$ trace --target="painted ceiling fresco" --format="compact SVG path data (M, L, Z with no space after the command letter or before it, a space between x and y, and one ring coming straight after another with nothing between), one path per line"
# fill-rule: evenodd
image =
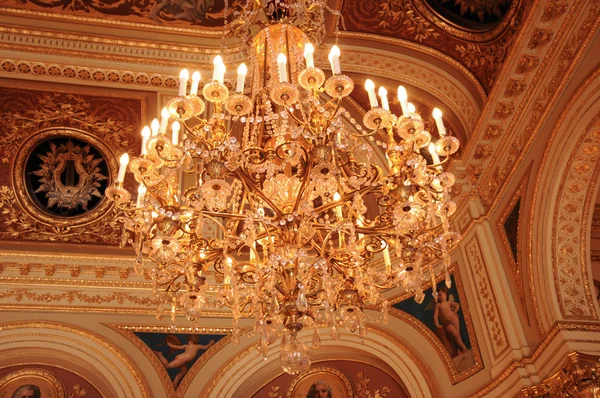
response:
M238 7L241 2L236 0L230 2L210 0L183 0L179 1L169 0L44 0L8 0L3 2L3 6L53 13L63 13L81 17L87 17L148 24L173 26L192 25L210 28L219 28L223 26L225 14L230 15Z

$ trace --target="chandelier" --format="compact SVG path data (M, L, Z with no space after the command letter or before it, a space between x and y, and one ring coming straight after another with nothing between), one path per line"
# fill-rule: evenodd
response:
M279 340L283 371L299 374L310 366L310 349L298 339L300 330L313 329L312 347L320 345L319 330L328 329L335 340L343 328L365 337L366 309L375 309L385 321L389 304L383 292L401 285L421 303L425 286L436 286L435 264L440 264L449 286L450 250L460 237L450 229L449 218L457 208L448 193L456 178L442 169L460 145L457 139L447 134L438 108L433 113L438 132L435 139L426 131L423 119L408 101L406 90L401 86L397 89L402 115L391 114L385 87L376 92L373 81L365 81L370 105L360 125L341 104L354 88L353 80L341 72L339 47L333 46L329 54L331 74L314 66L314 46L292 16L299 14L292 4L282 2L268 15L275 15L249 43L249 66L239 64L235 89L230 90L224 82L226 68L220 56L215 57L212 77L203 82L199 71L190 76L187 70L181 70L179 92L162 111L161 118L142 130L141 156L131 159L124 153L116 182L107 189L107 196L117 204L123 224L122 244L131 243L137 254L135 269L140 274L148 260L156 299L170 308L173 323L178 312L196 322L207 309L228 307L232 309L234 342L240 335L239 318L254 317L259 351L266 359L269 346ZM135 202L123 185L127 167L139 185ZM377 164L377 153L385 153L387 164Z

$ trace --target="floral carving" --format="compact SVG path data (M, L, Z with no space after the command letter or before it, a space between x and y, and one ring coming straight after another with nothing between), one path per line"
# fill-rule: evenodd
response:
M139 123L140 110L131 109L130 101L111 99L111 109L106 109L107 101L100 101L73 94L42 92L44 93L4 89L3 95L4 99L0 101L0 156L2 163L8 163L16 152L22 140L39 130L54 126L67 126L87 131L101 138L112 148L118 151L125 151L131 144L130 140L133 134L133 127ZM136 124L132 123L136 115L138 117Z
M369 389L369 383L372 381L362 372L357 373L358 381L356 388L356 394L357 398L383 398L387 397L391 390L389 386L384 386L380 389L378 389L373 392Z
M531 49L542 47L548 43L552 39L553 35L553 30L537 28L529 41L528 47Z
M420 16L415 14L415 10L410 2L399 0L386 0L381 3L379 14L381 18L378 26L385 28L389 28L393 26L401 25L416 41L420 43L429 38L437 38L441 35L434 29L433 25Z
M569 6L568 1L566 0L550 0L544 8L544 12L541 19L542 21L547 22L555 19L566 12Z
M507 97L515 97L521 94L526 90L527 84L524 80L516 79L511 79L507 84L504 94Z
M596 396L600 382L600 362L596 356L574 352L569 354L563 366L559 371L536 386L523 389L519 396L523 398L528 397L591 397Z
M87 395L87 391L82 387L81 388L80 384L77 384L72 387L73 391L74 392L69 393L69 398L78 398L83 397Z
M489 36L486 40L471 31L466 32L439 21L440 17L432 17L430 8L419 1L389 0L362 2L342 2L342 12L345 29L389 36L424 44L448 55L467 67L478 79L487 91L491 88L524 17L531 7L531 2L526 1L516 6L515 12L511 13L510 21L495 33L491 41ZM477 9L476 14L482 11L487 14L488 7L494 14L494 7L504 0L487 1L483 6L481 1L462 0L461 7Z
M513 103L511 102L499 102L496 106L496 108L494 114L494 118L497 119L503 120L508 118L508 117L514 113L515 107Z
M516 72L522 74L530 72L536 68L539 64L539 59L537 56L533 55L523 55L519 61L517 67Z
M485 143L477 146L475 151L474 158L478 160L484 159L488 157L492 154L493 151L491 145L487 143Z
M496 124L490 124L492 125L488 125L488 126L485 133L484 138L488 140L494 140L500 136L502 134L503 130L501 126Z
M139 129L142 103L138 100L100 97L51 92L3 88L0 103L0 163L12 167L13 179L0 182L0 239L12 239L16 238L38 241L51 241L104 244L118 244L120 225L114 219L118 214L102 203L92 211L99 211L88 216L85 212L91 198L95 201L102 200L102 190L98 189L98 183L106 183L107 171L99 172L98 165L102 162L98 153L93 156L85 142L77 143L75 139L85 136L94 142L104 144L104 165L115 160L105 158L111 151L124 152L137 148L139 138L132 132ZM39 215L40 211L27 197L23 177L28 150L41 142L60 134L74 138L73 143L66 139L61 143L49 144L48 149L39 153L40 163L31 170L33 178L39 177L39 184L32 191L37 189L40 195L47 200L47 207L74 208L83 209L82 221L75 222L73 218L59 219L55 213ZM72 162L81 183L68 184L70 192L65 191L57 179L56 173L68 162Z
M24 300L47 303L65 301L71 304L77 301L88 304L107 304L113 302L122 305L127 302L137 305L146 306L155 306L159 303L153 298L140 297L122 292L115 292L102 295L91 295L77 291L67 291L63 293L38 293L29 289L17 288L0 292L0 299L10 299L15 302L21 302Z

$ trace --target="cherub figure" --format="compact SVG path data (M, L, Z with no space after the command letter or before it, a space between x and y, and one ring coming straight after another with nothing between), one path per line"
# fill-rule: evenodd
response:
M177 355L175 357L171 362L159 351L154 351L166 369L172 369L179 368L180 370L173 380L174 387L176 388L181 380L188 371L188 363L194 360L194 359L200 350L206 350L216 343L212 339L209 344L203 345L199 344L200 335L188 335L188 344L181 345L176 335L169 335L166 342L167 346L174 351L183 350L184 352Z
M444 333L437 333L445 336L447 340L450 340L454 343L459 354L468 351L460 335L460 325L459 318L457 313L460 308L460 304L454 301L452 296L448 294L448 290L444 285L437 289L438 296L438 300L435 305L434 314L434 324L438 331Z

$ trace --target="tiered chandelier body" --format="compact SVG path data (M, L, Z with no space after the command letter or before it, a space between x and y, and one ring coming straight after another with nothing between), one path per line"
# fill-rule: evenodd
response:
M202 80L198 72L192 75L191 90L187 90L188 71L181 71L180 93L163 110L162 119L143 129L142 153L127 165L140 187L135 203L123 185L128 159L124 154L117 181L106 193L123 210L124 228L123 242L130 242L137 252L136 271L142 272L144 257L149 259L156 298L170 306L173 319L179 310L192 320L197 320L207 308L232 308L235 340L239 334L238 320L243 317L255 317L259 351L266 357L269 345L280 339L283 370L292 374L305 370L310 364L309 349L297 339L299 331L313 327L313 347L320 343L318 328L329 328L334 339L343 327L362 336L366 333L364 308L380 309L385 319L388 304L382 292L401 285L421 301L427 274L435 287L434 263L441 262L449 285L449 251L459 237L449 229L449 216L456 210L448 191L455 177L442 169L449 156L458 150L458 140L446 134L439 110L434 112L439 137L434 143L421 118L407 101L406 91L399 86L399 99L404 114L397 117L389 111L386 89L379 89L380 105L370 79L366 85L371 107L360 126L342 106L343 99L353 91L354 82L341 72L337 45L330 51L331 75L314 66L313 49L304 32L284 19L266 25L253 39L250 60L250 90L244 90L248 67L240 65L235 92L224 84L225 67L220 57L216 57L213 74L197 93ZM386 154L387 166L376 165L377 152Z

